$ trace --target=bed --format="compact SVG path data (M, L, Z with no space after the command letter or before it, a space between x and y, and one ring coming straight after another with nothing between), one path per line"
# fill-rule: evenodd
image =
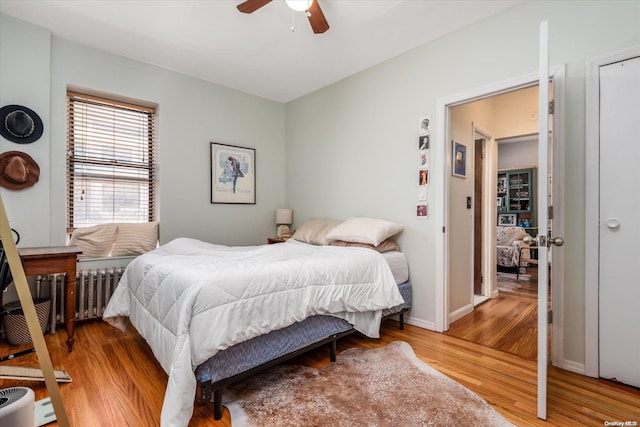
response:
M290 239L287 243L247 247L228 247L180 237L137 258L129 264L105 311L103 319L121 329L126 328L127 317L148 343L169 378L161 416L161 425L187 426L192 413L197 382L201 383L202 397L214 394L214 418L220 418L222 390L226 385L254 371L318 345L333 343L332 359L335 359L335 340L356 330L370 337L378 337L382 316L406 311L410 303L410 286L406 280L399 286L390 268L392 255L384 255L369 249L311 245Z

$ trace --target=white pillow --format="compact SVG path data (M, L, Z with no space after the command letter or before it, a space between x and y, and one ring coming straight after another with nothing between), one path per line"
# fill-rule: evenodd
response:
M109 257L116 238L117 228L116 224L110 223L87 227L76 228L73 232L70 241L70 245L80 247L82 251L80 258L92 258Z
M403 230L403 226L389 221L378 219L363 217L356 217L347 220L330 230L326 237L330 240L339 240L348 242L365 243L377 246L383 241Z
M295 231L292 237L295 240L310 244L319 245L327 245L328 242L327 237L328 232L340 223L339 221L328 219L312 219L307 221L299 228Z
M133 256L142 254L157 248L158 238L159 223L155 221L146 223L120 223L116 225L118 229L116 239L111 252L112 256Z

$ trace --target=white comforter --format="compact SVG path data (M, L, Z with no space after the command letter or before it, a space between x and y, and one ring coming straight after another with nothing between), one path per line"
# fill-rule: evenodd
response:
M129 264L103 315L104 320L124 331L127 316L149 344L158 360L169 376L161 417L161 426L187 426L192 415L196 384L194 371L197 366L221 350L270 331L282 328L316 314L331 314L348 320L358 330L371 337L378 337L382 309L394 307L403 301L388 265L380 254L369 249L309 245L291 240L282 244L247 247L230 247L210 244L193 239L179 238L137 258Z

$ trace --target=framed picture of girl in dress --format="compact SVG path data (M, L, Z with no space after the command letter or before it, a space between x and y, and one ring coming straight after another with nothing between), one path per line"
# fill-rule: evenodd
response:
M256 204L256 199L255 149L223 144L211 142L211 203L242 204Z

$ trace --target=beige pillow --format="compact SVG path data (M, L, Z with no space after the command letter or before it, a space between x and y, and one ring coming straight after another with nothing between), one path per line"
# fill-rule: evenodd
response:
M82 250L81 258L91 258L108 257L110 254L116 239L117 229L117 224L103 224L95 226L76 228L73 232L70 241L70 246L79 246Z
M312 219L307 221L295 231L292 237L294 239L306 243L317 245L327 245L328 242L326 237L328 232L340 223L339 221L328 219Z
M327 235L327 239L332 240L340 240L350 242L365 243L377 246L383 241L403 230L403 226L389 221L379 219L363 217L357 217L348 219L331 230Z
M386 239L377 246L372 245L370 244L353 242L339 241L333 241L328 244L334 246L358 247L362 247L372 249L377 251L381 253L392 251L400 251L399 245L394 241L390 239Z
M159 223L156 221L145 223L123 223L117 224L117 236L111 252L112 256L133 256L142 254L157 248L158 239Z

